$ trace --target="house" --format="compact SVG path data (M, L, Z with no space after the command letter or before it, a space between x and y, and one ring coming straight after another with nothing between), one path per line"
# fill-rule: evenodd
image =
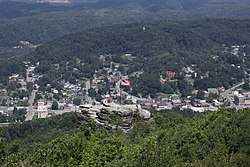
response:
M195 112L204 112L205 110L205 108L201 107L194 107L190 105L185 105L187 106L183 106L182 105L181 110L188 109L189 109Z
M207 91L203 91L204 95L205 98L209 97L209 94L211 94Z
M176 72L168 71L166 71L167 76L170 77L175 77L176 76Z
M152 104L152 102L148 100L144 101L141 103L141 108L144 109L150 109Z
M250 97L246 97L244 100L244 105L250 105Z
M18 80L19 76L19 74L13 74L13 75L9 77L9 81L13 81L13 82Z
M157 108L158 106L157 102L154 100L153 100L151 105L153 108Z
M172 105L176 107L182 105L182 104L181 100L172 100Z
M62 101L59 101L58 106L59 109L62 110L63 110L66 105L66 103Z
M37 114L38 112L38 118L46 118L48 114L48 111L44 101L43 100L39 100L38 103Z
M173 95L172 94L170 98L173 106L180 106L182 103L178 95L174 94Z
M20 81L19 84L20 86L19 90L26 90L27 88L27 83L24 81Z
M223 104L217 100L214 100L213 105L213 106L218 107L219 107Z
M158 109L157 107L158 110L167 109L172 109L173 107L172 103L167 101L168 100L162 100L158 102L157 103Z
M208 88L207 90L209 94L218 94L218 89L216 88Z
M0 93L7 93L7 89L0 89Z

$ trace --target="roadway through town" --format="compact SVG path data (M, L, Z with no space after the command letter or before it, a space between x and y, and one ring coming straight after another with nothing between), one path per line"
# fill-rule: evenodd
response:
M228 99L232 107L233 103L233 100L231 96L230 95L231 92L237 88L241 86L245 83L243 80L242 82L232 87L227 90L225 90L225 91L221 93L221 96L227 99L227 101Z
M93 102L92 98L90 97L89 96L88 91L91 87L91 83L89 79L88 79L85 84L87 85L85 85L86 89L86 97L85 101L89 102L88 103L88 104L92 104Z
M25 121L27 121L32 120L34 115L35 115L35 107L33 105L35 98L37 90L33 90L30 96L29 101L29 107L28 107Z

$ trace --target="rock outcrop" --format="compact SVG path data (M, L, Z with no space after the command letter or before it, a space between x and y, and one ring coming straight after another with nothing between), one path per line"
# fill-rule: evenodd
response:
M133 124L133 121L136 116L138 116L146 120L148 120L151 116L150 112L146 110L140 108L139 106L135 105L121 105L113 103L112 103L107 104L89 105L84 105L80 106L80 110L82 115L87 119L91 119L95 120L95 122L101 125L111 127L112 129L119 128L126 131L132 128Z

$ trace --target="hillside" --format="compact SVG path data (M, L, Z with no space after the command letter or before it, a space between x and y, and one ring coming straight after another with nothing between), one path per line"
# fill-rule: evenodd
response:
M72 33L96 27L112 25L132 23L145 21L168 20L189 20L198 19L206 17L213 18L248 18L250 5L248 1L211 0L198 1L196 0L181 0L177 1L171 0L166 1L160 0L155 1L149 0L144 1L140 0L133 1L129 0L102 0L95 3L80 3L69 5L53 5L37 3L4 2L0 2L0 46L9 47L17 44L21 40L26 40L34 44L38 44L43 43L60 36L68 33Z
M20 60L31 60L33 63L40 62L38 73L43 74L48 74L52 79L65 78L69 75L77 76L77 79L84 77L91 78L95 71L104 67L103 63L100 59L100 55L112 55L112 61L126 66L127 70L127 74L131 75L133 94L136 95L141 92L143 96L153 95L159 92L176 92L181 91L182 94L190 93L190 83L187 83L183 70L184 67L192 67L197 74L196 78L192 75L193 87L199 89L205 89L211 87L219 87L223 86L227 88L240 81L245 77L246 69L249 69L250 62L249 55L250 32L249 27L249 20L206 19L192 22L165 22L143 23L130 24L121 26L114 26L98 28L92 30L63 36L45 44L37 48L36 51L26 56L19 57L19 59L13 58L2 61L1 72L1 82L6 81L7 77L13 73L20 72L24 70ZM175 71L178 75L175 78L181 81L175 84L171 83L166 84L163 89L160 83L160 75L166 76L165 70ZM224 52L225 47L231 48L234 45L242 46L239 55L235 55L229 52ZM131 62L122 56L128 53L135 57ZM139 77L132 77L132 74L139 71L143 71L145 73ZM75 68L79 70L77 74L71 71ZM59 68L55 69L53 64L58 64ZM84 66L77 63L79 59ZM148 82L148 78L154 79ZM243 56L244 51L247 56Z
M27 16L44 13L54 11L54 12L58 11L62 11L68 9L64 6L53 6L48 4L34 3L12 2L14 1L2 1L4 2L0 2L0 19L9 19L14 18Z
M115 167L120 166L129 167L148 166L152 167L175 166L193 166L197 167L226 166L246 167L249 165L250 137L249 124L250 118L249 109L239 111L221 109L223 110L211 113L194 113L189 111L177 112L165 111L154 114L150 121L143 120L135 116L133 121L134 127L131 131L125 132L115 129L112 130L97 126L91 121L82 120L79 114L71 114L54 117L47 120L33 120L20 125L15 125L5 128L0 129L0 165L12 167L23 166L29 167L34 166L58 166L62 167L70 166L74 167L78 166L99 167Z

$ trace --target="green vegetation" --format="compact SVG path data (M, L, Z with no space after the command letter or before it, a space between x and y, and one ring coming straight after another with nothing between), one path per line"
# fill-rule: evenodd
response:
M0 46L10 47L10 46L18 44L22 40L26 40L34 44L38 44L46 42L63 35L95 27L101 27L110 25L124 24L145 21L168 20L183 20L200 19L205 17L216 18L247 18L249 15L249 1L241 0L229 0L216 0L218 1L203 0L199 1L195 0L134 0L100 0L100 2L93 4L79 4L71 6L57 6L46 4L38 4L6 2L2 2L0 6L0 27Z
M58 102L57 101L53 101L51 108L53 110L58 110L59 109Z
M194 88L201 89L205 89L211 87L219 87L223 86L227 88L240 81L245 77L244 70L249 68L249 59L243 58L242 54L238 57L228 52L223 52L225 48L234 45L249 45L250 41L249 20L206 19L197 21L187 22L178 22L174 23L170 22L141 23L118 26L99 28L89 31L67 35L47 43L40 47L34 52L28 56L31 61L35 62L39 61L41 65L36 72L43 74L47 74L52 80L60 77L66 81L72 82L83 77L92 78L95 71L106 66L99 58L100 55L111 54L112 61L126 65L128 68L127 73L130 74L140 71L145 72L138 77L130 77L133 90L132 94L136 95L140 92L144 97L149 94L153 95L158 92L171 93L179 91L184 95L189 94L192 90L191 84L186 80L182 70L183 67L192 67L197 74L192 76ZM173 78L166 78L170 81L161 86L160 79L160 75L167 77L165 71L175 71L177 75ZM135 58L131 62L122 56L127 53L131 53ZM59 64L59 68L52 65ZM246 48L246 54L250 54ZM74 67L79 71L73 71ZM93 97L95 93L90 92Z
M82 97L77 97L73 99L73 104L78 105L80 105L82 102Z
M222 109L216 112L200 114L189 112L174 112L164 111L153 115L154 121L146 121L139 118L135 117L134 122L134 128L128 132L122 132L118 130L108 130L103 127L99 127L91 122L81 121L81 125L76 129L77 118L75 114L64 115L44 120L35 120L18 126L16 125L2 129L0 135L1 144L0 151L1 157L0 166L95 166L104 166L108 167L119 166L152 166L205 166L209 167L214 166L239 166L246 167L249 165L250 137L249 123L250 119L249 109L239 111Z
M77 79L89 78L91 79L95 71L106 66L106 63L99 59L100 55L110 54L113 62L121 63L127 67L126 72L129 75L139 71L144 71L139 77L130 76L131 84L133 89L132 94L137 95L139 93L145 96L151 94L153 97L157 92L168 93L179 92L184 95L189 95L193 87L197 89L203 89L223 86L227 88L240 81L245 77L245 70L250 68L250 60L248 56L244 57L243 53L249 54L250 33L249 26L249 20L208 19L188 22L166 22L140 23L117 26L98 28L83 32L67 35L47 43L36 49L36 51L24 56L6 58L0 61L0 82L7 84L7 77L15 73L24 74L25 71L23 61L29 59L33 64L40 62L36 72L44 76L37 81L41 87L38 89L43 90L48 83L54 82L52 86L60 90L62 86L57 81L59 78L74 84ZM233 45L245 45L247 46L240 50L239 56L236 56L229 51L224 53L225 47L229 48ZM186 79L181 68L191 66L197 75L191 75L191 82ZM177 76L170 78L166 75L166 71L174 71ZM134 57L132 61L122 55L130 52ZM162 85L159 80L161 75L168 80ZM93 92L89 92L93 98L96 96ZM109 90L103 88L104 93Z
M30 121L23 122L22 124L12 125L11 125L7 127L1 127L0 132L0 138L5 138L8 142L12 141L16 141L20 142L20 147L22 147L22 144L43 143L49 142L49 141L66 133L71 133L75 132L81 119L82 118L78 116L74 113L67 113L69 114L65 114L62 116L55 116L50 118L44 119L38 119ZM26 144L24 147L25 148Z

